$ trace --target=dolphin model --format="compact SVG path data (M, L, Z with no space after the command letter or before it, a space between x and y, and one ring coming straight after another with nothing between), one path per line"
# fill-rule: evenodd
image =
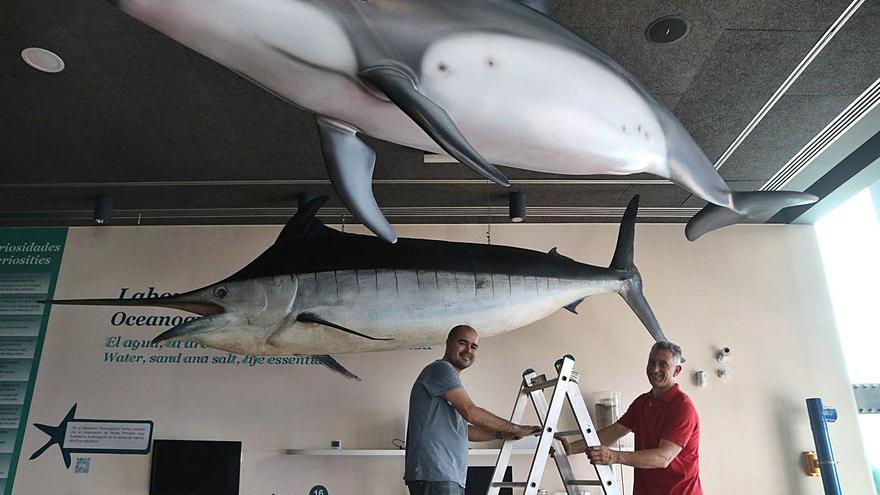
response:
M634 197L625 211L612 261L607 268L579 263L558 253L555 248L548 253L512 247L403 238L391 245L374 236L343 233L327 227L314 216L327 197L316 198L303 205L281 232L273 245L241 270L220 282L175 296L144 299L89 299L48 301L54 304L171 307L203 316L167 330L153 340L184 339L233 353L255 355L309 355L348 378L356 378L330 355L358 352L406 349L443 342L450 328L461 323L473 326L486 338L533 323L563 308L573 312L586 297L614 291L623 297L655 340L667 340L642 291L642 279L633 261L634 226L639 196Z
M675 117L617 62L548 17L556 1L552 0L113 0L124 12L234 71L292 104L316 114L325 164L338 195L360 222L386 241L395 242L396 234L377 206L371 185L376 153L358 138L358 133L433 153L446 153L490 180L507 187L509 181L492 163L526 170L575 175L648 173L670 180L710 203L686 225L686 238L693 240L714 229L744 221L765 222L782 208L816 202L816 196L798 192L732 192L704 153Z

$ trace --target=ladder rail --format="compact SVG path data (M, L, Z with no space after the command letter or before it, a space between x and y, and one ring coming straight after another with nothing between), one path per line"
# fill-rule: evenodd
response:
M566 489L567 495L578 495L575 486L570 483L574 478L573 471L566 455L555 455L554 460L561 478ZM533 391L530 394L540 422L542 427L545 426L544 419L547 415L549 408L544 394L542 390L534 386L529 389ZM557 453L565 453L560 441L556 439L554 433L553 443L552 445ZM558 379L553 381L558 383Z
M568 402L585 442L587 447L596 447L601 445L597 432L593 424L587 408L579 389L577 383L570 382L567 387ZM613 472L612 466L596 464L594 467L606 495L617 495L620 491Z
M555 427L561 414L566 394L566 387L556 386L550 400L546 415L538 415L544 417L542 424L543 428L538 443L537 449L530 468L524 495L536 495L549 454L550 447L555 435ZM536 404L536 396L544 397L542 390L536 390L529 394L534 404ZM561 371L559 380L568 380ZM573 361L568 366L568 375L573 367ZM566 366L562 365L564 371Z
M510 462L514 441L509 439L505 439L502 444L501 448L498 455L487 495L499 495L500 490L503 477ZM520 424L527 404L527 394L525 391L525 386L521 385L520 390L511 413L510 418L510 423ZM525 374L534 370L526 370Z

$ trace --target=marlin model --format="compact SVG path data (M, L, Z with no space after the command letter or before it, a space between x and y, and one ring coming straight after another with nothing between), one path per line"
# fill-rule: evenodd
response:
M634 228L638 202L636 195L625 211L612 261L607 268L579 263L558 253L555 248L548 253L512 247L405 238L392 245L374 236L343 233L325 226L315 215L327 197L313 199L302 207L280 233L274 244L240 271L215 284L175 296L144 299L89 299L48 301L55 304L166 307L188 311L203 316L167 330L153 340L184 339L229 352L253 355L309 355L348 378L357 378L332 358L331 354L404 349L441 343L454 325L467 324L477 329L482 337L489 337L533 323L563 308L573 312L586 297L614 291L622 296L656 341L666 339L643 293L641 276L633 263Z
M429 152L448 154L488 179L507 187L510 183L492 163L521 169L575 175L648 173L668 179L709 202L686 226L686 235L691 241L712 230L744 221L764 222L783 208L815 202L819 198L807 193L778 191L732 192L709 159L675 117L617 62L548 17L556 1L550 0L114 0L122 10L168 36L227 67L294 105L316 114L325 164L338 195L358 220L383 239L394 243L397 236L375 202L371 184L376 153L356 136L360 133Z

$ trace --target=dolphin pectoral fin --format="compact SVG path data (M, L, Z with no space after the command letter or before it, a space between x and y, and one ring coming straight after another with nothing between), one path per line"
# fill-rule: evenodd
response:
M467 140L444 109L420 93L416 88L414 80L403 71L393 67L382 66L369 68L360 73L360 77L376 86L420 127L444 150L457 160L489 180L506 187L510 185L509 181L501 172L482 157Z
M574 314L578 314L576 309L578 305L582 303L583 302L585 298L580 298L564 306L564 309Z
M391 243L395 243L397 239L396 233L378 207L372 191L372 177L375 161L375 152L355 135L357 130L343 123L323 117L318 117L317 121L323 154L327 170L336 192L355 217L379 237Z
M688 222L685 231L688 240L693 241L711 231L734 224L747 222L762 223L767 221L782 209L790 207L811 204L817 201L818 197L808 193L785 191L753 191L751 192L731 192L734 210L710 203L699 212Z
M395 339L387 338L375 338L328 321L319 317L312 313L302 313L297 316L296 321L307 323L314 323L319 324L340 330L369 340L378 341L389 341Z
M311 357L319 361L323 365L333 371L338 373L347 378L356 381L362 381L359 377L348 370L339 363L330 355L313 355Z

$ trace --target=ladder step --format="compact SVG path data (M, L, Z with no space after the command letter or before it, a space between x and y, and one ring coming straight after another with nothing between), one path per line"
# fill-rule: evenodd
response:
M570 480L564 483L575 486L603 486L603 482L599 480Z
M535 391L541 390L552 387L555 387L558 382L558 379L553 379L551 380L543 381L523 389L523 392L528 394Z
M492 482L491 485L492 487L513 488L525 488L528 482Z
M565 482L565 484L575 486L601 486L604 484L599 480L570 480ZM514 488L523 488L527 486L527 482L492 482L491 487Z

